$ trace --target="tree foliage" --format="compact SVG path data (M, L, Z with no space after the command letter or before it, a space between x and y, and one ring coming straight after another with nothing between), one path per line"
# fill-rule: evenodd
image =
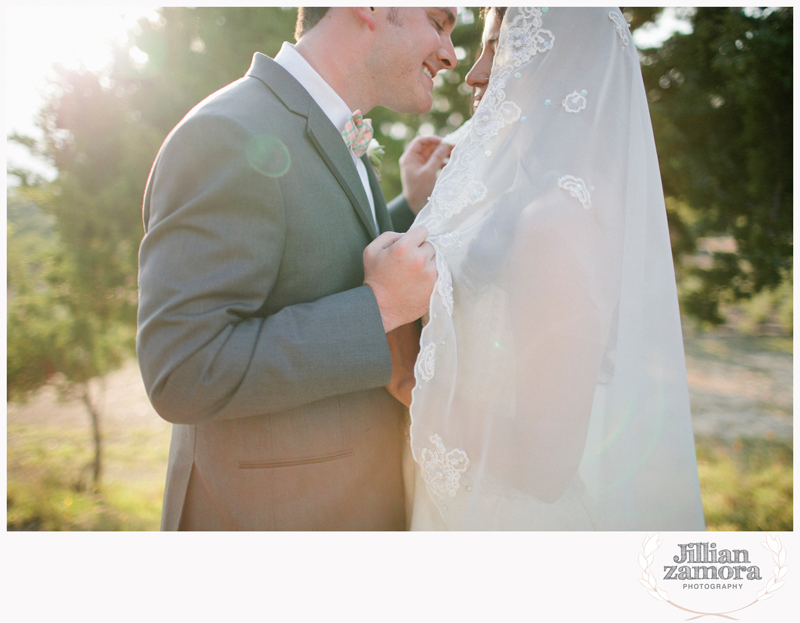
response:
M675 34L658 49L642 50L642 66L656 139L665 194L677 200L669 218L677 257L694 251L697 238L728 234L736 240L736 252L714 252L712 267L687 266L684 270L684 282L695 285L683 289L682 302L686 312L714 323L723 322L719 303L749 297L767 288L776 288L782 280L792 280L792 52L793 8L749 12L739 8L698 8L691 18L693 32L689 35Z
M59 174L51 184L22 171L14 172L23 183L9 194L9 305L8 384L11 397L20 397L57 375L81 388L91 377L104 374L132 352L136 310L137 250L142 236L141 199L149 169L165 136L192 107L209 94L244 75L256 50L274 57L284 40L292 41L296 9L248 7L160 8L158 20L141 19L127 43L115 49L111 66L99 72L57 67L48 100L38 116L45 138L11 137L52 162ZM676 34L658 49L642 51L643 72L649 98L680 279L690 286L682 289L684 311L718 323L720 301L747 296L791 278L792 218L792 8L747 13L741 9L702 8L692 14L692 35ZM463 10L452 36L459 60L458 66L435 77L434 110L424 115L397 114L380 107L370 112L378 139L386 149L381 172L384 192L389 199L400 192L398 159L408 141L418 133L444 134L457 128L469 115L469 91L463 81L479 50L482 25L477 10ZM737 240L736 253L716 253L712 267L682 266L681 257L694 253L697 238L728 233ZM659 8L625 9L634 30L658 16ZM21 214L43 217L38 243Z
M142 236L141 199L149 169L164 137L199 100L244 75L256 50L274 57L284 40L293 40L296 9L245 7L160 8L158 20L141 19L127 44L114 49L112 65L102 73L56 66L48 98L37 119L45 138L38 142L23 136L10 137L52 163L59 173L55 181L48 184L21 171L12 172L22 180L29 197L36 195L35 204L52 217L60 251L52 257L47 291L37 292L37 304L18 293L12 315L28 305L24 322L31 323L38 304L73 310L76 336L89 334L82 328L92 323L96 330L108 331L120 324L134 327L136 310L137 249ZM388 197L400 192L398 161L406 142L424 125L430 133L455 129L468 115L468 102L461 85L479 40L480 22L469 12L472 24L459 27L453 37L465 56L458 68L437 79L435 110L425 116L401 115L379 108L372 112L377 137L386 147L382 183ZM35 386L14 373L9 375L9 386L17 396L18 390ZM104 361L95 344L86 343L84 350ZM22 287L19 279L11 278L12 289ZM49 379L50 373L36 376L37 382Z

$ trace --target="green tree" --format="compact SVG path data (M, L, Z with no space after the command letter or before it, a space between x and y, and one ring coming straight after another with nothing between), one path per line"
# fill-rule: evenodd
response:
M133 353L137 295L137 251L142 235L141 200L149 169L165 136L191 108L208 95L244 75L256 50L274 57L285 39L292 42L297 9L245 7L159 8L157 20L141 19L126 44L113 49L113 62L106 70L93 72L56 66L48 98L37 119L44 140L11 136L57 168L58 176L51 184L22 171L10 171L21 179L20 187L8 194L9 220L8 390L11 400L21 400L46 383L55 383L63 392L79 394L90 415L95 442L94 481L99 486L102 469L102 438L99 412L88 391L89 380L107 374ZM461 84L476 50L481 25L475 13L466 10L452 38L463 58L458 68L437 78L434 111L421 117L377 109L372 114L377 137L386 147L382 182L388 197L400 192L398 157L421 126L428 133L452 131L468 116L468 98Z
M8 294L7 343L7 366L8 394L10 399L20 399L46 382L55 372L52 366L42 361L41 355L49 350L50 346L46 332L35 326L28 327L25 319L35 312L29 308L45 311L46 307L41 300L41 293L44 288L44 276L51 263L56 244L51 218L40 209L36 202L37 190L24 183L22 188L8 193L7 202L7 290ZM30 365L32 359L43 365Z
M19 195L33 200L52 220L56 242L41 273L21 269L33 258L22 256L8 267L16 267L9 277L8 344L8 386L10 399L22 399L44 383L54 383L62 393L79 394L91 419L95 449L93 476L95 489L100 486L102 470L101 415L89 392L89 380L104 376L132 355L136 310L136 253L142 234L140 211L142 185L148 170L147 162L159 142L156 133L134 127L123 97L106 75L57 67L50 98L38 117L45 138L39 145L23 137L13 137L46 158L58 171L57 179L18 190Z
M174 7L158 9L159 19L154 22L142 18L128 45L117 50L110 78L114 84L121 87L137 126L156 129L161 141L186 113L208 95L243 76L250 64L254 53L258 51L274 57L285 39L292 42L297 9L253 7ZM132 48L146 54L146 61L131 55Z
M792 108L793 8L747 11L740 8L700 8L691 16L692 34L675 34L658 49L642 50L642 67L655 133L665 194L674 198L669 223L674 234L676 260L694 251L694 241L699 237L729 234L736 240L737 252L714 252L712 267L679 266L683 283L682 301L685 312L713 323L724 322L719 303L747 298L792 278Z
M8 245L7 387L9 399L21 401L44 384L53 383L63 395L76 394L83 401L91 420L95 450L92 468L94 488L99 488L102 474L102 439L99 409L90 396L88 384L91 379L105 374L130 356L133 333L129 324L117 317L108 301L109 292L93 289L91 275L78 270L73 258L51 229L51 221L38 207L36 201L51 201L47 190L25 188L9 193Z
M133 354L137 296L137 250L142 237L141 200L149 169L166 134L196 102L242 75L256 49L275 55L282 41L292 34L296 12L279 9L162 9L157 23L142 19L127 45L114 50L114 63L104 71L93 72L56 66L49 96L37 119L44 136L42 142L21 136L10 137L51 163L59 174L51 184L22 171L9 171L20 178L21 185L8 193L9 208L8 398L19 401L46 383L54 383L62 393L79 395L91 419L95 448L93 471L95 488L100 485L102 470L101 413L89 394L89 380L106 375ZM146 52L148 61L141 63L132 54Z

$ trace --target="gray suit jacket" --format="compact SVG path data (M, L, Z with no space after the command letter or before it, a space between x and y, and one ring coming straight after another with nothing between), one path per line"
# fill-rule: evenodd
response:
M166 139L150 172L143 207L145 234L140 250L137 352L142 374L152 405L163 418L174 423L161 529L403 529L404 511L401 466L405 409L383 389L391 375L391 360L377 305L370 287L363 285L362 249L377 236L364 190L345 144L327 117L295 79L268 57L257 53L246 76L210 96L187 114ZM391 219L370 163L364 156L381 231L392 229ZM407 207L397 201L397 213L407 220Z

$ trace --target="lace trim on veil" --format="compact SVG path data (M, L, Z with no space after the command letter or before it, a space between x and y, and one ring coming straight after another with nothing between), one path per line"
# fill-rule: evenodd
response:
M485 198L487 190L485 185L475 177L476 160L486 144L504 128L520 120L522 111L514 102L506 101L505 86L515 70L538 54L544 53L552 49L555 38L552 32L542 28L542 10L538 8L520 8L519 13L501 34L488 89L470 123L469 132L458 144L455 157L443 171L430 198L429 213L418 223L426 226L432 234L448 218L460 213L464 208ZM491 156L491 151L484 151L484 155Z
M449 317L454 313L452 276L440 250L456 244L458 233L436 231L444 222L485 198L488 188L475 176L476 162L480 156L491 157L491 151L486 146L504 128L524 119L518 105L506 99L506 85L513 76L516 80L521 76L516 70L535 56L552 50L555 39L553 33L543 28L543 11L539 8L519 8L518 15L502 29L493 65L489 86L466 132L457 145L449 163L442 172L426 208L428 212L418 223L426 226L430 233L429 240L435 248L439 275L431 301L430 320L423 329L421 339L421 355L415 368L416 388L434 377L437 347L430 336L433 323L446 321L444 315L438 319L433 307L436 296ZM429 438L437 450L422 448L421 455L415 457L420 466L423 479L432 498L441 501L444 494L454 497L460 487L461 476L471 464L465 451L458 448L446 452L440 435L435 434Z

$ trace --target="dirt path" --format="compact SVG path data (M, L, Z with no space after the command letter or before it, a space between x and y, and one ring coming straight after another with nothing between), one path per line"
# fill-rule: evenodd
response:
M705 336L685 338L685 343L688 377L695 435L720 438L729 442L744 437L793 440L793 361L790 338Z
M106 376L104 382L96 379L90 383L90 394L97 403L102 414L104 424L112 428L138 428L169 429L171 425L159 417L148 401L136 360L131 360L120 369ZM76 427L89 426L89 417L82 402L77 399L61 401L53 387L45 387L34 395L28 402L21 404L8 403L8 424L40 424L53 426Z
M792 438L793 405L791 340L787 338L686 336L685 344L695 434L732 441L740 437ZM106 431L110 434L119 434L128 428L149 429L167 434L171 426L158 416L148 402L136 362L132 360L119 370L106 376L104 400L101 382L95 380L91 386L92 395L100 400ZM44 388L24 405L8 404L8 424L40 424L59 427L89 427L88 417L81 402L77 400L60 402L53 388Z

